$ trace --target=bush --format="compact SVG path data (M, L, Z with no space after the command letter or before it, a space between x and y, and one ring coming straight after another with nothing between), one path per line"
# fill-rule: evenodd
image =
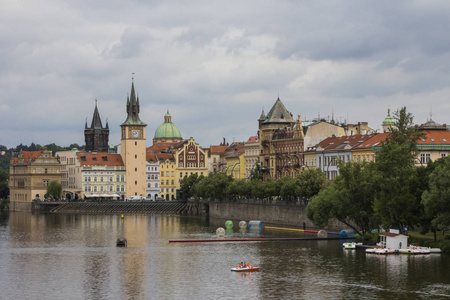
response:
M7 210L9 209L9 205L10 201L9 199L2 199L1 203L0 204L0 210L3 211L6 209Z

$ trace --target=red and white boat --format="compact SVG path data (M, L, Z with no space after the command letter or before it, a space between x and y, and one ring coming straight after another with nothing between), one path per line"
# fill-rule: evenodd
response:
M240 272L250 272L259 271L260 268L258 267L249 266L251 267L244 266L246 267L241 267L231 268L231 271Z

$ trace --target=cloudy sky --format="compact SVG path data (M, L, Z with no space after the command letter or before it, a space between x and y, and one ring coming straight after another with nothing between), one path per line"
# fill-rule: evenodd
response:
M295 117L299 114L305 119L331 116L333 110L336 121L353 123L366 120L372 128L379 129L388 109L396 110L404 106L413 114L416 123L425 123L430 117L438 123L450 123L450 0L386 1L300 1L277 0L271 1L184 1L60 0L0 0L0 143L9 147L33 142L41 144L55 143L64 147L72 143L84 144L84 126L87 118L90 125L96 98L103 123L108 120L110 128L110 144L120 144L119 126L126 118L126 100L131 88L132 73L141 105L141 119L147 123L147 146L168 109L185 138L193 137L204 147L221 143L223 136L229 141L245 141L257 132L257 121L263 108L267 113L278 97Z

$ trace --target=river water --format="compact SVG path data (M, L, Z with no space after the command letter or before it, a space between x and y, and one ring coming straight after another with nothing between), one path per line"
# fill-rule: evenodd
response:
M340 241L301 241L224 243L168 243L173 239L199 239L216 238L216 229L224 224L223 220L213 220L190 217L161 215L126 215L123 221L117 215L37 214L12 212L0 215L0 299L7 299L450 299L450 256L442 254L407 256L409 255L367 255L361 250L343 250ZM237 229L235 224L234 232L227 232L226 238L273 237L307 237L303 234L268 230L252 233ZM229 271L243 260L261 268L259 272L243 274ZM117 237L127 237L128 248L115 247Z

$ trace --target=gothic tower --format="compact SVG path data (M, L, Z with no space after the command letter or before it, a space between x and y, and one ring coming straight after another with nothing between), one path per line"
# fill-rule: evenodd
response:
M127 99L126 112L127 110L127 118L124 123L121 124L121 154L126 170L126 197L129 198L132 196L146 196L146 128L147 124L142 122L139 117L140 108L139 101L139 97L136 97L134 86L134 80L132 80L131 94Z
M106 126L103 128L100 116L98 111L97 104L97 98L95 101L95 108L92 120L91 127L88 127L86 119L84 134L85 134L86 151L101 152L108 152L109 130L108 122L106 122Z

